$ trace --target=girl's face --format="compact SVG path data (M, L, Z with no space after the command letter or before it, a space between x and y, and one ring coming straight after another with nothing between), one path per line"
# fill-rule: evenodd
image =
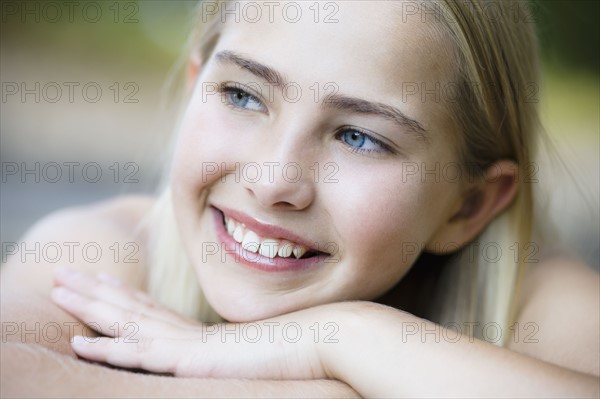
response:
M435 237L460 207L460 188L442 172L456 161L448 111L440 92L450 77L442 46L431 35L419 16L407 17L396 2L343 2L329 8L301 3L301 16L282 5L271 10L272 23L266 5L258 22L250 22L250 11L238 6L239 23L233 14L226 14L227 22L214 51L201 70L181 127L172 176L173 203L182 239L208 301L219 314L230 321L256 320L324 303L355 299L374 300L400 281L424 247L435 247Z

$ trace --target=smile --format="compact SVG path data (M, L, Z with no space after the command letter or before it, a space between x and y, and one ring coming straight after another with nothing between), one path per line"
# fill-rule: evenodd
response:
M267 271L274 271L297 270L313 267L317 264L322 264L331 258L331 254L320 250L318 243L311 244L306 240L289 231L274 225L270 225L259 222L255 219L236 211L212 207L217 235L225 247L227 253L234 256L235 260L244 264Z
M243 249L255 253L271 258L279 257L286 258L293 256L298 259L306 255L311 255L311 251L303 245L288 241L284 239L270 238L262 238L257 233L250 229L242 223L230 217L224 215L224 221L227 233L237 242L241 244Z

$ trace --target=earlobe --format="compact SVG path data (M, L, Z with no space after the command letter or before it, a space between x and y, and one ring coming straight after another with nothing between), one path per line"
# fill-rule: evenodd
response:
M446 253L439 248L455 249L474 239L495 217L507 208L514 199L518 190L518 166L514 161L502 160L496 162L486 170L482 183L470 191L465 197L459 210L451 216L447 222L435 233L425 248L426 250L436 253Z

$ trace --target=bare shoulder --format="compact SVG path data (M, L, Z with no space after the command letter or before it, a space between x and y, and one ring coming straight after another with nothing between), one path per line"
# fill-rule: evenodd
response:
M127 195L106 200L80 208L80 210L89 212L99 217L107 217L109 221L121 227L122 229L129 230L137 225L143 218L149 214L156 202L154 197L143 195Z
M87 273L107 272L142 289L145 275L148 229L147 224L155 201L152 197L137 195L119 197L83 206L62 209L51 213L34 224L10 252L6 263L2 267L2 288L7 290L18 286L20 290L28 290L39 293L48 293L52 285L52 271L62 264Z
M599 340L600 322L600 277L598 273L583 262L562 255L551 257L539 263L530 265L521 288L521 304L511 348L519 352L569 368L600 376L600 344Z

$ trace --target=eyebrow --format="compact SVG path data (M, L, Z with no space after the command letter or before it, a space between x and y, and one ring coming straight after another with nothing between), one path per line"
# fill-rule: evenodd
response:
M338 109L354 113L377 116L382 117L391 121L402 128L416 134L419 139L427 143L429 142L426 129L417 121L409 117L398 109L389 105L377 102L368 101L363 99L335 94L327 96L321 104L322 107ZM219 63L226 64L233 64L244 70L246 70L257 77L277 87L284 88L288 83L287 79L280 73L274 69L258 62L231 51L221 51L214 56Z
M429 142L427 132L419 122L406 116L403 112L396 108L383 103L373 102L357 98L333 94L325 98L324 105L338 109L356 113L378 116L388 119L404 129L408 129L417 135L419 139L427 143Z
M282 88L288 84L287 80L278 72L274 69L260 63L244 57L231 51L221 51L215 55L217 61L224 64L232 64L236 65L240 68L247 71L273 85Z

